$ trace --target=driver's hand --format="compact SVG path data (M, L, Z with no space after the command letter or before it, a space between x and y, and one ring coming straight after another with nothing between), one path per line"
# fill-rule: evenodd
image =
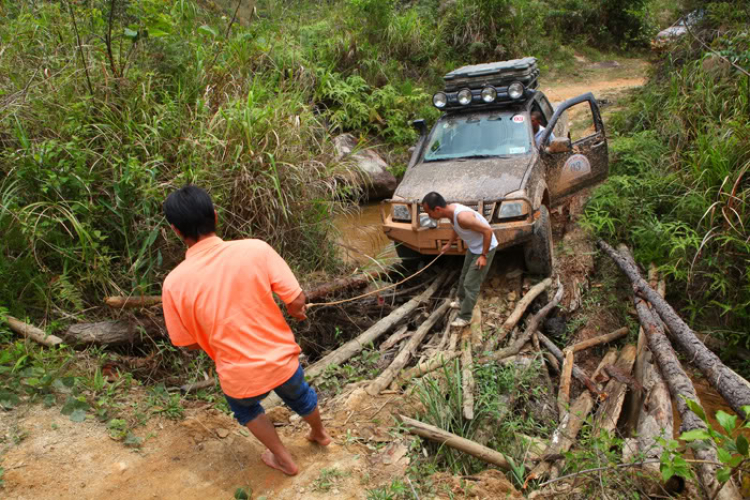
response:
M482 255L481 254L477 260L476 265L477 269L481 269L487 265L486 257Z

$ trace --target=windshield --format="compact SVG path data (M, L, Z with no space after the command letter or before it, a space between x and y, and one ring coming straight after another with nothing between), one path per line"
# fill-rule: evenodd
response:
M490 114L452 116L438 122L429 140L424 157L424 161L433 161L463 158L490 157L527 154L530 149L530 141L528 115L524 113L515 113L504 111Z

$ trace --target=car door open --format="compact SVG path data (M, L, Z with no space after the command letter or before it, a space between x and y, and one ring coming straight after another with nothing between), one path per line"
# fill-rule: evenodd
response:
M608 153L606 136L598 105L592 93L587 93L562 103L556 110L542 134L539 141L540 156L544 165L546 182L550 192L552 206L558 205L571 195L606 178L608 171ZM573 122L567 137L551 139L551 133L561 118L567 115Z

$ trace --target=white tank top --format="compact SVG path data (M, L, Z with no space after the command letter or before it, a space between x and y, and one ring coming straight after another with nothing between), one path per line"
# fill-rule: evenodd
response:
M482 254L483 248L483 234L476 231L462 228L458 223L458 214L467 211L473 213L475 217L482 225L490 226L484 217L476 211L470 208L460 204L455 204L456 207L454 212L453 223L454 230L462 240L464 240L470 252L477 255ZM489 250L490 251L498 246L498 242L493 231L491 244Z

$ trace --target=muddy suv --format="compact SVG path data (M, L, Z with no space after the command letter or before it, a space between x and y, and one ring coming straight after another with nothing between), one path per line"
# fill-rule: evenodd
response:
M534 57L517 60L462 67L445 76L446 90L433 95L433 104L444 112L428 134L424 119L413 122L420 134L403 179L390 200L384 200L381 211L384 232L395 244L399 256L407 262L437 254L450 238L452 227L449 219L433 220L421 210L421 198L430 191L438 191L449 203L457 202L477 210L490 222L501 248L523 244L527 271L547 276L553 271L553 252L550 211L584 188L605 179L608 172L608 153L606 136L598 104L590 92L553 106L538 88L538 70ZM539 111L544 129L536 142L531 121L531 113ZM460 256L467 250L460 238L449 253ZM568 116L575 118L573 128L569 127Z

